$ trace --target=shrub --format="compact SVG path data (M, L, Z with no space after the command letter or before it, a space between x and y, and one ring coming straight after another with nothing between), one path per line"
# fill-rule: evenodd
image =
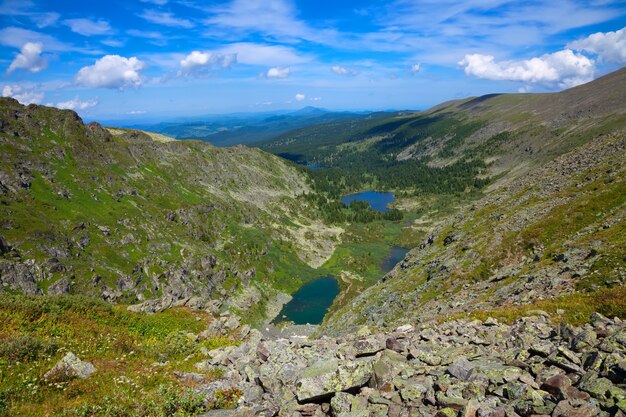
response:
M52 355L56 352L57 348L56 344L43 340L39 337L28 334L22 335L10 335L0 340L0 358L6 359L10 363L14 363L19 361L26 362L36 360L42 355Z
M223 390L217 390L211 403L211 408L216 409L230 409L234 408L241 397L242 393L239 389L235 388L230 388Z
M148 353L151 354L160 360L169 360L178 357L183 357L194 354L198 352L199 346L196 341L192 339L184 333L176 331L169 334L164 341L160 342L148 349Z

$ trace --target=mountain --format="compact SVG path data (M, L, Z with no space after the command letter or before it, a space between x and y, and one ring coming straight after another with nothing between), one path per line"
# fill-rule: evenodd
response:
M13 99L3 98L0 102L0 190L2 255L0 259L0 288L5 291L33 294L84 294L100 297L111 302L135 303L148 300L146 309L160 309L168 305L212 300L232 300L232 308L249 317L264 318L266 299L281 292L291 292L314 275L314 269L332 250L338 229L328 227L319 221L319 215L297 196L312 192L305 175L275 156L248 147L218 148L199 141L177 141L162 135L126 129L107 129L96 123L84 125L75 112L33 105L25 107Z
M364 160L382 173L396 169L386 163L410 164L416 161L441 170L459 164L482 163L480 177L487 181L482 196L460 204L452 215L437 215L436 210L416 221L413 227L424 235L423 241L386 277L327 318L324 331L342 333L362 324L391 327L407 322L438 320L447 317L466 317L478 312L489 311L493 314L519 314L537 307L561 314L576 315L578 294L623 286L626 280L626 171L623 162L626 158L626 68L588 84L555 94L494 95L445 103L422 114L393 119L365 129L347 138L352 150L331 143L322 155L332 154L334 158L322 157L321 162L343 169L357 153L365 154L374 149L382 155ZM422 201L412 204L422 213L429 213L428 199L424 195ZM312 152L305 146L301 152Z
M362 114L347 112L333 112L323 109L309 106L293 112L257 113L249 113L207 117L200 120L189 120L181 122L164 122L150 125L132 126L140 129L162 133L178 139L197 139L209 142L216 146L230 146L240 144L249 144L276 136L284 132L303 127L340 120L353 119L357 120L361 118Z
M447 102L423 112L375 113L298 128L259 143L265 151L244 146L220 149L201 141L181 141L159 134L83 123L74 112L33 105L23 106L11 99L0 100L0 320L0 415L100 415L385 416L624 416L626 406L626 68L584 85L555 94L496 94ZM315 278L334 274L341 290L320 326L268 323L293 293ZM369 189L393 191L397 199L386 213L374 212L365 203L341 204L342 194ZM411 250L388 274L382 273L385 256L401 246ZM264 115L267 124L280 123L287 115ZM292 164L318 164L318 169Z

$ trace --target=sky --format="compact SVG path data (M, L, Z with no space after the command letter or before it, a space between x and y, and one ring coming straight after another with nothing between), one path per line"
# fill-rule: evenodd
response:
M315 106L335 110L377 110L424 109L447 100L491 93L540 92L558 91L582 84L626 65L626 3L622 0L464 0L395 0L379 1L333 0L108 0L104 1L40 0L0 0L0 87L3 96L13 97L25 104L33 103L73 109L86 119L144 120L239 112L259 112Z

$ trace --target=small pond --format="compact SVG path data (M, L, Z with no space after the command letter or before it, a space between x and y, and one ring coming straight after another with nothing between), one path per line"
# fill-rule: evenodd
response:
M304 284L299 290L294 293L291 301L284 305L281 311L273 322L287 321L291 321L297 324L320 324L323 320L324 316L334 300L339 293L339 286L337 280L331 275L329 275Z
M364 191L359 193L346 195L341 198L341 202L348 205L353 201L361 201L366 202L375 210L382 212L388 211L388 205L395 201L393 192Z
M381 264L381 268L385 274L390 271L394 268L396 264L402 261L409 250L402 247L397 246L393 246L390 250L389 254L383 260Z

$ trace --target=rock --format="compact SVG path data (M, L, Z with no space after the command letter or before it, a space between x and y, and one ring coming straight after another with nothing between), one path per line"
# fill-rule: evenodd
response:
M361 338L354 342L352 345L356 352L356 357L372 356L381 351L385 349L385 339L381 337L371 336Z
M607 378L599 378L592 374L587 374L582 379L578 387L579 389L588 393L594 398L598 400L603 406L610 407L620 402L626 407L626 391L616 386Z
M433 385L433 381L432 377L428 376L422 376L410 379L404 387L400 389L400 393L401 397L404 402L409 402L421 403L425 399L426 395L431 393L431 391L434 396Z
M449 374L462 381L469 381L471 374L474 369L474 365L473 365L468 361L463 358L456 361L449 366L447 370Z
M552 414L553 417L586 417L597 416L600 414L600 410L594 405L589 403L578 404L574 404L568 400L563 400L558 403Z
M330 398L336 392L356 389L366 385L372 377L372 365L370 361L359 359L352 361L345 361L340 363L336 360L331 360L320 362L308 367L301 372L296 384L296 394L298 401L302 403L309 402L317 402L321 400Z
M408 368L408 365L404 356L392 350L386 350L378 354L381 356L373 363L373 377L370 385L374 388L381 390L384 389L391 389L393 378L398 375L404 370Z
M260 343L259 343L256 348L256 354L257 356L261 362L266 362L270 356L270 352L266 346Z
M446 408L439 410L435 415L435 417L457 417L458 415L457 411L451 408Z
M44 375L44 379L49 379L56 380L75 377L83 379L87 378L96 371L96 368L89 362L79 360L72 352L68 352L58 363Z
M0 237L0 255L3 255L7 253L11 250L11 248L5 239L1 236Z
M407 324L405 325L399 326L396 330L397 333L408 333L413 331L414 329L413 325Z
M486 321L485 319L484 325L487 326L497 326L498 324L498 323L497 319L490 317L488 317Z
M480 403L476 400L474 399L470 399L472 400L469 400L461 414L462 417L477 417L477 414L480 407Z
M330 409L334 415L339 415L342 413L346 413L350 412L351 406L354 396L350 394L343 392L337 392L330 402Z
M203 374L193 372L173 371L174 375L185 384L197 384L205 381L205 375Z
M542 390L543 389L561 400L567 398L567 389L572 386L572 382L567 376L559 374L560 375L555 375L547 379L542 386Z
M404 348L398 341L395 337L391 336L386 337L386 348L392 350L396 352L401 353L403 352Z

